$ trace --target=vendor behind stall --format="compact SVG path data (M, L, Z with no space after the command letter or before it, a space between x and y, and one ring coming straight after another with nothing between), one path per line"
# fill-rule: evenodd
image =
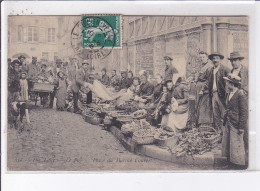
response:
M152 84L148 81L148 74L149 73L145 72L141 75L140 80L141 78L141 83L139 91L137 93L138 97L136 99L141 102L145 102L144 103L148 100L146 100L147 96L151 96L153 92L154 88Z
M128 71L127 76L127 88L131 87L133 83L133 72L132 71Z
M185 81L183 81L181 77L178 77L178 78L173 88L172 93L167 95L166 99L166 103L164 108L165 114L163 117L162 121L162 125L167 126L171 131L182 130L186 129L186 125L188 118L188 87ZM169 80L167 84L168 88L168 89L170 93L170 85Z
M102 72L101 83L107 87L109 86L109 81L110 83L109 76L107 75L107 71L106 68L104 68L100 71Z
M114 70L111 72L110 85L110 86L114 88L116 90L120 89L119 88L120 83L120 79L116 72L116 70Z
M119 88L119 90L126 89L128 88L127 73L126 71L121 71L121 78Z

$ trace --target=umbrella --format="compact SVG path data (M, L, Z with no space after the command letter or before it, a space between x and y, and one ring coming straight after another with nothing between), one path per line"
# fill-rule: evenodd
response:
M11 58L17 58L22 55L23 56L26 58L30 58L30 56L29 56L25 53L18 53L12 56L14 57Z

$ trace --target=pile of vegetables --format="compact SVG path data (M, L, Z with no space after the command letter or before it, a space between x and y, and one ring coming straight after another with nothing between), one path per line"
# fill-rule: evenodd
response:
M210 152L211 150L217 146L217 144L219 136L216 132L201 132L197 129L192 129L192 130L181 133L178 134L178 140L177 144L171 147L170 150L173 153L178 157L184 156L187 155L194 155L198 154L200 155L206 152ZM210 139L211 136L214 139Z

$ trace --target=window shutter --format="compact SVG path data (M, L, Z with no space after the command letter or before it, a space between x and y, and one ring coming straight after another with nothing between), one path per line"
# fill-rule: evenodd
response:
M46 29L42 27L39 29L39 42L41 43L45 43L46 41Z
M18 27L12 26L14 27L10 27L10 29L8 33L9 37L12 43L13 42L17 42L18 32Z
M23 29L23 33L24 37L23 35L24 39L24 42L27 42L27 34L28 36L27 31L28 30L25 26Z

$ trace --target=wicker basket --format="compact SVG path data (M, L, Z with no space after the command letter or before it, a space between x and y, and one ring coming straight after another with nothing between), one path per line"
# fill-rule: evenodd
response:
M85 115L85 121L89 123L94 125L98 125L102 123L102 118L95 116L89 115Z
M105 117L103 121L104 125L111 125L112 123L112 119L108 117Z
M166 142L168 138L160 138L160 134L156 134L155 136L154 134L155 143L156 143L161 146L165 146L166 144Z
M154 143L155 139L154 138L154 134L146 135L147 136L142 136L138 135L140 133L138 132L142 132L145 130L139 130L133 133L133 138L132 138L135 143L140 144L150 144Z
M204 128L199 130L202 132L209 132L213 134L209 137L207 139L206 137L202 137L202 138L204 141L209 143L213 145L217 144L219 140L220 136L214 128L210 127L204 127Z
M122 125L121 127L121 131L123 134L127 134L134 133L134 130L135 132L138 127L128 126Z

